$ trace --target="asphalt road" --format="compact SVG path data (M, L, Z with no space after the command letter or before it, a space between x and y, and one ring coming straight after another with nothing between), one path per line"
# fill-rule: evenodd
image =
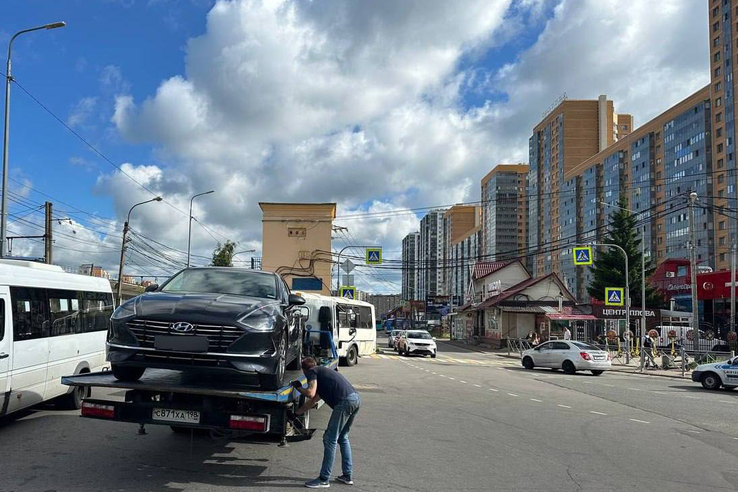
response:
M677 491L737 490L738 480L738 391L706 392L693 383L664 378L608 373L598 377L585 374L573 376L545 370L524 371L515 361L442 344L438 358L400 357L393 354L362 359L358 367L341 369L362 394L363 405L350 436L355 454L355 490L468 491L672 490ZM319 429L315 439L281 448L268 440L225 440L175 435L166 427L149 427L147 435L136 435L137 426L78 418L78 413L42 408L0 422L1 491L207 491L284 490L303 487L303 481L316 477L322 454L321 434L330 412L326 406L312 415L312 426ZM349 488L333 482L332 490Z

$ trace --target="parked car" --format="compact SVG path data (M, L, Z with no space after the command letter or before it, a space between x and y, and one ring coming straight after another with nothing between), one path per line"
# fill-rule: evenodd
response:
M577 341L550 341L539 345L534 348L524 351L521 358L523 367L530 369L537 367L545 367L555 369L561 369L568 374L573 374L577 371L588 370L598 377L605 371L611 368L611 357L609 353L594 345Z
M396 344L397 340L402 332L402 330L393 330L389 332L388 337L388 348L396 348Z
M301 296L291 294L282 278L274 273L238 268L205 267L184 269L160 286L149 286L145 293L120 305L113 313L107 343L107 359L117 380L137 381L147 368L160 368L203 373L250 375L265 389L275 389L283 386L285 369L299 369L302 355L304 318L296 307L306 302Z
M738 387L738 356L726 361L715 363L699 365L693 370L691 378L695 382L700 382L705 389L716 390L722 386L726 389L733 389Z
M435 340L427 331L414 330L410 330L403 333L399 338L397 342L397 349L399 353L407 356L413 354L424 355L429 355L433 358L435 358L437 353L437 348Z

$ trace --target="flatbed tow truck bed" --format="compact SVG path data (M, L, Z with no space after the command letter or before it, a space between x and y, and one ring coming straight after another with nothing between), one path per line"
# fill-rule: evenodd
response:
M304 403L304 398L290 385L292 381L299 380L305 385L306 379L302 371L286 371L284 380L286 385L276 390L264 390L244 384L233 378L216 377L163 369L147 369L139 381L131 382L119 381L108 371L62 377L62 384L89 388L107 388L125 391L124 401L87 398L82 403L81 417L139 424L139 434L145 434L145 425L169 425L176 433L192 429L204 429L221 432L230 431L236 434L271 434L280 436L282 445L286 444L288 436L297 440L310 437L315 430L309 429L309 412L294 419L287 417ZM334 358L321 360L321 365L336 369L339 363L334 350Z

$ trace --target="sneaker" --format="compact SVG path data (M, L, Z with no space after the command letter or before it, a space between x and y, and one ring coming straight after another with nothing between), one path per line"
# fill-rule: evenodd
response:
M316 478L316 479L306 482L305 485L308 488L329 488L331 484L327 481L325 481L320 478Z
M354 483L351 477L346 475L343 475L336 477L336 481L349 485L353 485Z

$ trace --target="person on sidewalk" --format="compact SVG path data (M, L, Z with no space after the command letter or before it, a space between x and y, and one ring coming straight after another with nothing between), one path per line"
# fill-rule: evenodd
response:
M305 483L307 488L328 488L336 453L336 445L340 447L342 462L342 475L335 479L340 482L349 485L353 485L352 475L353 471L353 465L351 449L348 435L355 418L360 408L361 400L359 394L343 375L332 369L322 366L318 366L315 358L309 357L302 360L302 369L308 381L308 387L304 389L299 381L294 381L293 385L307 400L303 406L297 410L296 415L300 415L314 406L318 400L323 399L333 411L323 437L324 455L319 478Z
M565 327L565 329L563 335L563 339L566 340L571 340L571 332L568 327Z

